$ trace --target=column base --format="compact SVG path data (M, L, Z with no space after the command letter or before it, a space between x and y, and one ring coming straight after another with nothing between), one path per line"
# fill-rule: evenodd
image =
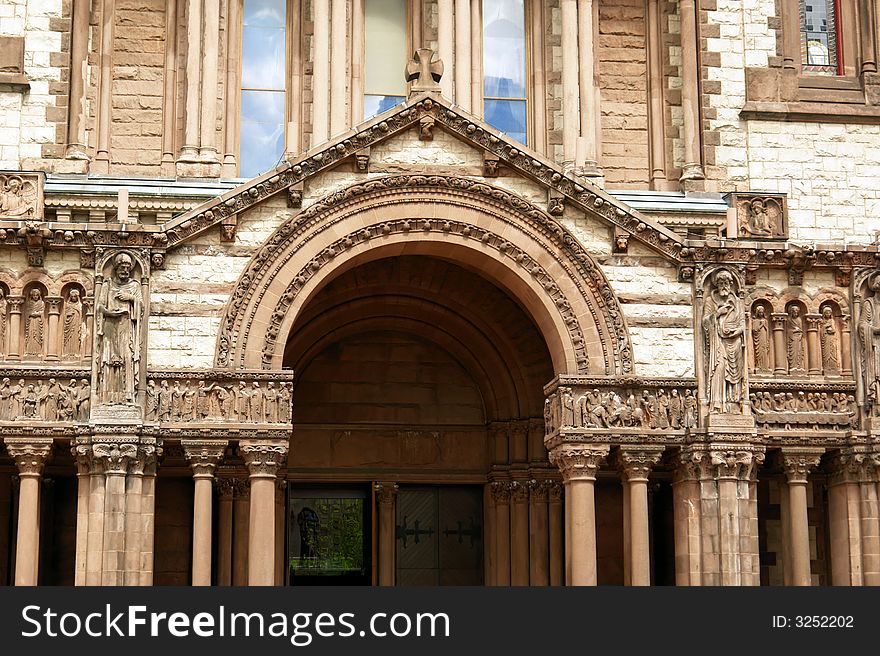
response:
M220 162L209 163L200 161L194 162L190 162L180 159L176 162L175 169L175 176L179 178L220 178L221 174L221 166Z
M223 159L222 170L221 174L223 178L233 178L237 176L237 164L235 154L226 154Z
M89 172L94 174L105 175L109 174L109 169L110 163L109 158L109 154L105 152L99 152L91 163L89 168Z
M682 173L679 179L681 182L692 180L701 180L705 179L705 174L701 165L697 163L683 165Z

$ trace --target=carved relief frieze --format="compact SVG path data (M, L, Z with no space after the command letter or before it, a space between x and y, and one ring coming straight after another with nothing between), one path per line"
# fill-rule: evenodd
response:
M738 193L731 193L726 197L736 216L737 236L746 239L787 239L787 207L785 194L754 193Z
M0 422L40 422L63 423L84 422L88 420L91 390L87 376L88 371L62 370L54 372L14 370L16 371L0 371L0 374L12 374L19 377L4 376L0 382Z
M241 377L231 377L229 372L207 372L192 371L188 372L149 372L145 393L145 421L163 424L272 424L278 426L290 426L292 419L292 372L258 373L242 372Z
M0 174L0 220L34 221L40 219L43 215L43 191L44 175L40 173L6 172Z

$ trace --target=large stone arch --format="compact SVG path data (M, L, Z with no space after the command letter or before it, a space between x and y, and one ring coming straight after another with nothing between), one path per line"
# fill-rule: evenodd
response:
M281 369L285 340L299 314L313 294L338 275L364 262L399 255L427 255L446 259L485 276L519 302L544 336L557 373L611 375L632 373L632 352L626 325L616 297L600 269L574 236L550 215L516 195L479 181L449 176L405 175L379 178L345 188L320 199L281 225L257 252L240 277L220 325L215 366L230 369Z

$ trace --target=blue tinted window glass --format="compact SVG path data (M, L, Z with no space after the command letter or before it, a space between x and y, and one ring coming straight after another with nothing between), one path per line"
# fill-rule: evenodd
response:
M286 37L284 28L246 27L242 31L242 88L271 89L285 89L285 82Z
M286 22L286 0L245 0L243 11L243 26L270 27L284 27Z
M526 100L499 100L485 99L484 104L484 113L486 121L495 128L523 144L527 144L526 129Z
M484 95L488 97L525 98L525 74L526 68L524 0L483 0L483 63Z
M239 165L241 177L253 177L273 168L278 164L283 154L284 146L285 108L285 92L267 91L242 91L242 98L240 141L240 161Z
M388 110L404 101L404 96L364 95L364 120L369 119Z

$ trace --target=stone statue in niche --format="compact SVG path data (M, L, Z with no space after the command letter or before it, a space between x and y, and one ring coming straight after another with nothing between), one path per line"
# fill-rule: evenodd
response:
M6 340L8 317L8 303L4 289L0 286L0 353L5 354L7 351Z
M62 329L62 359L77 359L81 354L83 309L79 290L75 288L70 290L64 306Z
M111 276L101 287L100 297L96 303L96 332L98 337L99 377L97 388L99 402L110 404L135 404L140 368L140 326L144 311L144 306L140 283L132 278L133 258L126 253L119 253L114 257Z
M804 322L798 305L791 305L788 311L788 317L786 320L786 332L787 354L788 365L790 374L797 373L804 373L806 369L805 364L804 333Z
M703 310L702 321L708 358L708 367L706 373L707 393L710 411L722 413L742 413L744 380L745 316L743 304L734 291L734 277L729 271L722 269L715 273L712 279L713 288L706 298Z
M754 356L754 363L755 371L760 372L768 372L771 370L770 351L770 330L769 323L764 306L758 305L755 309L751 322L751 331Z
M880 273L875 273L869 278L867 288L868 295L861 305L861 309L857 329L861 369L866 399L871 405L875 416L880 415Z
M43 300L41 291L38 289L33 289L29 292L28 299L27 316L25 328L25 345L24 354L27 356L41 356L43 351L45 320L44 316L45 304Z
M830 306L824 306L821 313L820 335L823 369L824 373L829 374L835 374L839 373L841 368L840 355L840 339L836 319Z

